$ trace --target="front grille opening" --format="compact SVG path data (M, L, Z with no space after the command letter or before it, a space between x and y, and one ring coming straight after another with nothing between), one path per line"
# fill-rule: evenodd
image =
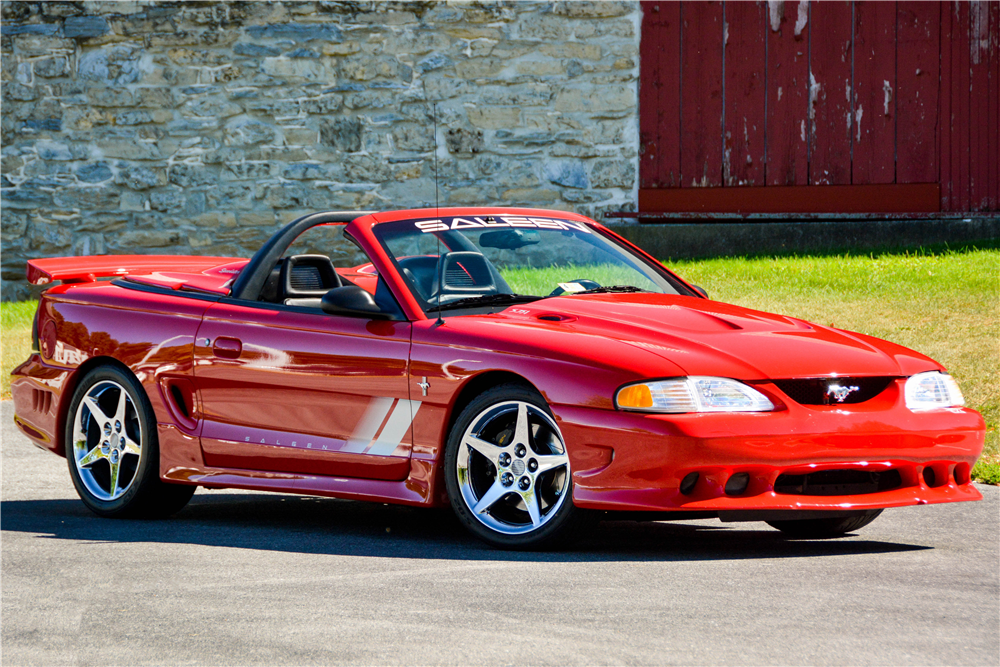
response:
M827 470L801 475L784 474L779 476L775 482L774 491L779 494L817 496L861 495L881 492L898 488L903 484L898 470L892 470L877 472L858 470Z
M867 401L882 393L895 378L891 377L862 377L858 378L823 378L775 380L774 384L792 400L802 405L826 405L855 404ZM842 395L844 400L838 400L837 395Z

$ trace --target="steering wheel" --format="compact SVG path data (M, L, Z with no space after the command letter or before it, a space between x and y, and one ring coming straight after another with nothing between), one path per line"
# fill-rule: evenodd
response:
M586 290L594 289L602 286L597 282L590 279L575 279L563 284L577 284L581 286ZM568 292L560 286L556 286L558 287L547 296L557 296L572 292Z

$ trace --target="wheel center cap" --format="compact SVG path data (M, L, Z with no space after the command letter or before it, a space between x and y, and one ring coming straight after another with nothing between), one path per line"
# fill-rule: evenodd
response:
M116 433L111 435L110 439L111 447L114 448L118 448L120 439L120 436Z
M518 459L513 462L511 469L515 476L519 476L524 473L525 469L525 464L523 460Z

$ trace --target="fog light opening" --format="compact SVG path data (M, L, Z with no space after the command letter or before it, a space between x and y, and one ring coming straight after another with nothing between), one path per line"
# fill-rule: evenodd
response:
M748 486L750 477L749 473L744 472L732 475L727 481L725 487L725 494L731 496L736 496L745 492Z
M686 495L690 495L693 491L700 477L698 472L693 472L686 475L681 481L679 489L681 494Z
M923 475L923 480L927 487L936 487L936 475L934 469L928 466L929 467L924 467L922 475Z
M966 464L960 464L955 466L954 473L953 473L956 484L963 485L970 483L970 467Z

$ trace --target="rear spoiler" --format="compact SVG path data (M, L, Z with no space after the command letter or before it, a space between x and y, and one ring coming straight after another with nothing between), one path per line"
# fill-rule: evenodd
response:
M159 255L117 255L105 256L67 257L29 260L27 264L27 279L31 284L42 285L57 281L68 283L92 282L102 277L150 274L157 272L201 273L214 268L239 262L246 263L246 259L230 257ZM238 273L238 271L228 271L225 273Z

